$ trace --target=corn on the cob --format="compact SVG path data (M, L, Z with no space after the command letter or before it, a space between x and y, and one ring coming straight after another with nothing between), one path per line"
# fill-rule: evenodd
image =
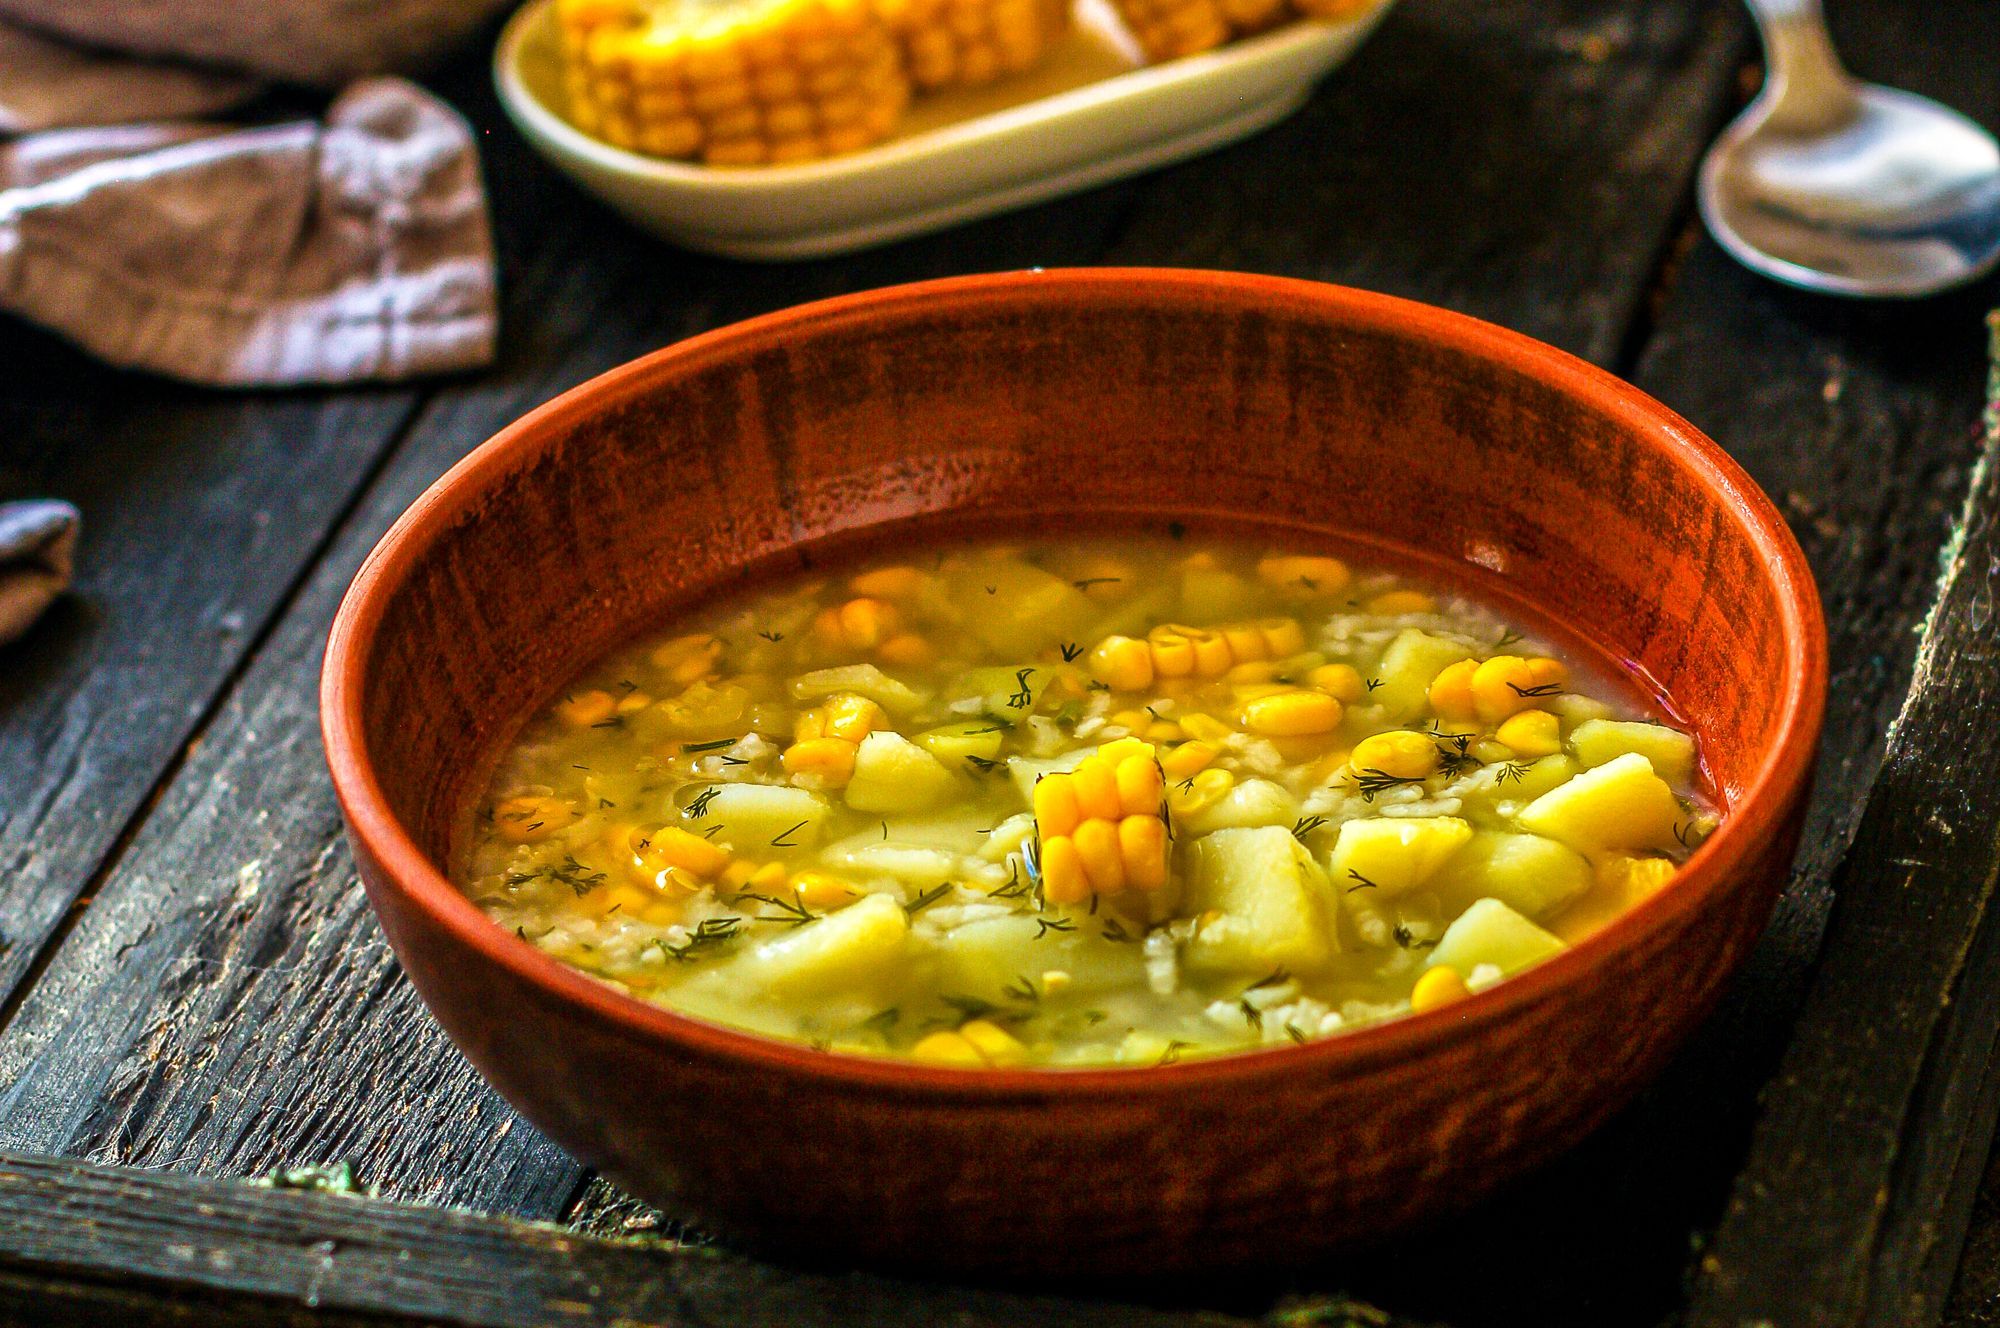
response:
M715 165L760 165L806 160L861 148L889 135L911 95L896 36L869 0L744 0L730 5L697 5L681 0L562 0L559 6L571 115L580 128L617 146L665 157L698 158Z
M1022 71L1036 64L1069 27L1068 0L877 0L877 8L895 33L903 51L906 70L919 91L982 84L1004 74Z
M1046 775L1035 783L1033 797L1043 895L1050 904L1076 903L1094 894L1155 890L1167 883L1170 836L1164 799L1165 784L1154 746L1128 737L1106 744L1071 771Z
M1305 650L1305 638L1297 622L1290 618L1273 618L1203 629L1170 623L1153 628L1143 640L1119 635L1108 636L1090 652L1087 662L1090 674L1119 692L1147 689L1158 679L1216 679L1243 664L1287 657Z
M1150 59L1161 60L1184 56L1215 47L1231 39L1271 27L1291 18L1301 16L1337 21L1356 17L1374 7L1378 0L1112 0L1115 7Z

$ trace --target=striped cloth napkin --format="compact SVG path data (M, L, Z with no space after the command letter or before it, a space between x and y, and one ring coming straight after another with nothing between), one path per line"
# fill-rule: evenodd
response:
M493 355L498 315L492 244L472 133L451 107L390 73L423 65L477 29L505 0L0 0L0 308L53 329L106 362L201 384L239 388L399 379L484 365ZM65 501L0 502L0 645L20 636L70 583L81 516ZM319 119L231 126L213 119L251 104L275 82L341 90Z

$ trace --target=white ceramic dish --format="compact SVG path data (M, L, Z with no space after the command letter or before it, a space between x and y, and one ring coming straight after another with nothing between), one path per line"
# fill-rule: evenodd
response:
M531 143L579 183L641 226L687 247L736 257L765 260L807 258L852 251L1073 192L1191 156L1249 135L1298 109L1319 79L1347 57L1387 10L1390 0L1348 23L1299 22L1195 56L1145 67L1106 10L1081 8L1077 27L1042 67L991 86L919 98L897 137L854 154L804 164L758 168L718 168L642 156L589 137L566 120L552 0L530 0L507 25L496 50L496 81L505 110Z

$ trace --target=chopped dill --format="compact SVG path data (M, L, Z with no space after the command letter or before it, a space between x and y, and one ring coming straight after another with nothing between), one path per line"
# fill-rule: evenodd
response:
M1033 705L1035 698L1029 680L1036 670L1030 667L1017 670L1015 676L1017 690L1010 695L1006 703L1010 709L1024 709Z
M1469 752L1469 746L1475 735L1469 734L1443 735L1439 734L1433 736L1438 749L1440 770L1446 777L1455 777L1480 766L1480 759Z
M1109 1016L1107 1011L1092 1009L1083 1012L1084 1022L1088 1025L1094 1025L1104 1022Z
M1033 894L1034 888L1032 878L1022 876L1021 859L1013 858L1009 882L991 892L991 898L1004 899L1026 898Z
M1517 760L1503 763L1495 775L1495 786L1503 786L1523 780L1532 763L1527 761Z
M1563 689L1561 684L1554 682L1545 683L1524 688L1510 682L1508 687L1519 696L1525 698L1533 698L1553 696L1561 693Z
M952 883L946 882L926 891L921 891L912 899L903 905L906 917L913 917L920 911L948 895L954 887Z
M941 994L938 998L941 1003L958 1013L962 1021L1006 1015L998 1005L975 996L965 995Z
M810 822L802 820L786 829L770 841L771 846L784 847L792 847L797 845L797 842L789 838L799 830L805 828Z
M1238 1007L1251 1027L1261 1030L1262 1026L1262 1012L1245 997L1239 997Z
M1002 993L1011 999L1028 1004L1035 1004L1041 1000L1042 992L1028 975L1019 975L1014 981L1003 986Z
M1071 919L1058 917L1036 916L1036 921L1038 930L1034 939L1040 939L1050 932L1073 932L1076 928L1076 922Z
M1378 889L1380 884L1368 878L1357 870L1350 868L1347 876L1358 883L1347 888L1347 893L1352 893L1364 889Z
M1291 976L1288 970L1280 966L1264 977L1244 988L1244 993L1281 985L1291 980Z
M770 630L760 630L755 634L765 640L774 644L781 642L784 638L784 634L778 631Z
M1420 779L1394 776L1372 767L1354 776L1354 782L1364 801L1371 803L1377 795L1396 787L1421 783Z
M1521 633L1509 627L1504 629L1500 637L1494 644L1493 649L1500 650L1517 643L1521 642L1524 638Z
M1060 644L1061 659L1065 662L1073 662L1083 654L1083 647L1078 643L1064 642Z
M721 823L716 823L703 832L703 838L712 840L726 829L725 825Z
M660 939L653 943L669 958L677 962L692 962L704 952L737 938L743 918L736 916L722 916L705 920L689 933L687 940L677 946Z
M1365 685L1367 692L1371 694L1386 684L1382 678L1369 678L1365 680Z
M722 785L711 785L689 802L685 809L685 814L693 819L700 819L706 815L710 805L721 791Z
M966 754L965 761L979 773L990 773L999 768L1002 763L996 760L982 757L975 754Z
M900 1018L900 1008L892 1006L879 1011L862 1022L859 1027L877 1032L886 1037L890 1031L894 1029Z
M626 721L623 715L614 715L594 723L590 727L594 729L615 729L624 727Z
M1169 1042L1156 1063L1162 1066L1171 1065L1178 1062L1182 1053L1190 1048L1194 1044L1181 1040L1176 1039Z
M507 886L518 886L540 879L569 886L578 897L585 895L608 880L605 872L590 870L572 855L566 855L562 863L555 866L546 866L534 870L510 872L503 880Z
M1695 822L1691 820L1687 822L1675 822L1672 828L1673 838L1685 849L1693 850L1697 845L1698 839Z
M779 911L775 914L765 913L754 916L751 920L757 922L783 923L788 926L795 927L817 920L823 915L811 911L801 900L750 892L744 892L734 897L738 901L747 899L771 906Z
M984 587L987 594L992 595L997 595L997 585L989 584Z
M1124 578L1115 576L1102 576L1079 579L1071 582L1078 590L1085 590L1094 585L1101 584L1120 583Z
M723 750L734 746L741 739L732 737L684 745L682 749L683 753L699 753Z
M1295 1044L1304 1045L1308 1040L1308 1036L1292 1022L1287 1021L1283 1027L1286 1034Z
M1108 692L1112 691L1111 685L1101 680L1092 678L1087 685L1087 690L1094 692Z
M1393 930L1393 938L1399 947L1408 950L1427 950L1435 947L1439 942L1435 939L1418 939L1407 924L1398 923Z
M1294 836L1302 839L1327 824L1327 818L1320 815L1311 815L1300 818L1295 824L1292 832Z
M1106 919L1101 929L1101 933L1104 939L1117 943L1127 943L1139 939L1114 916Z

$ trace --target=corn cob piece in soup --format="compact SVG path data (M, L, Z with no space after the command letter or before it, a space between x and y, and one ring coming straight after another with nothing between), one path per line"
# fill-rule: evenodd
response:
M595 665L519 735L477 808L458 877L477 905L532 945L637 997L704 1018L837 1051L897 1055L940 1065L1145 1064L1317 1037L1458 1001L1561 950L1664 886L1717 819L1699 796L1696 746L1633 688L1505 622L1476 603L1315 553L1136 534L1111 540L968 545L757 589Z

